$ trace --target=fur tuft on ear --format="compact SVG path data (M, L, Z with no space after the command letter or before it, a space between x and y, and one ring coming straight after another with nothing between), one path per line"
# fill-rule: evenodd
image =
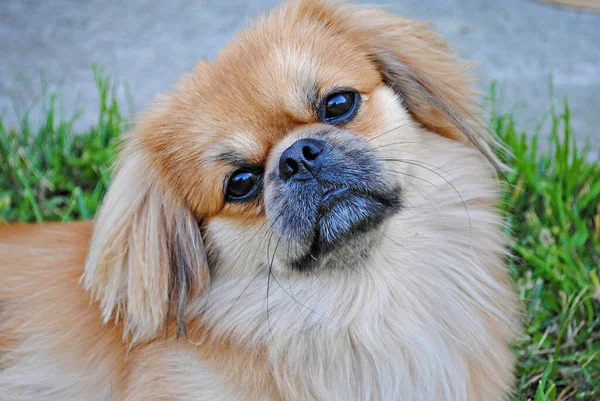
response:
M370 55L380 71L386 84L390 86L402 100L412 116L426 128L448 138L473 143L499 172L503 169L491 149L498 145L497 141L480 120L481 109L474 90L475 79L471 71L474 64L460 60L449 48L442 37L436 34L423 23L409 20L371 7L350 5L345 9L350 17L347 22L348 30Z
M105 323L112 319L124 321L124 336L131 335L133 342L151 339L165 329L170 319L175 318L177 335L186 335L185 320L185 309L188 297L196 294L207 284L208 272L203 244L199 225L190 210L163 186L158 178L152 173L151 164L144 152L131 144L122 152L116 174L96 218L93 235L82 281L85 287L100 304Z

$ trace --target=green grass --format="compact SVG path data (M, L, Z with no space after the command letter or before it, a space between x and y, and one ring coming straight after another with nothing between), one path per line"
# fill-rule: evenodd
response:
M125 122L114 94L116 87L94 67L94 78L99 92L99 118L97 123L84 132L75 132L73 128L78 115L64 120L57 116L57 93L47 95L47 105L39 105L45 117L44 123L39 127L32 127L28 113L22 118L18 129L6 129L0 115L0 214L0 221L68 221L93 218L109 182L109 169L118 150L120 135Z
M511 114L492 113L491 125L505 143L509 152L501 152L500 157L515 170L507 174L503 203L514 241L509 265L524 304L524 334L514 349L519 360L514 400L600 400L600 216L600 166L591 160L585 149L577 149L569 124L570 112L566 101L559 111L553 109L549 112L550 140L541 147L538 134L531 138L517 131ZM97 124L84 132L74 132L74 119L63 120L56 116L56 96L51 94L44 124L37 128L31 126L26 115L18 129L8 130L0 123L0 221L68 221L93 217L109 182L109 168L117 152L124 119L114 95L114 86L95 71L95 77L100 96L100 116Z
M512 156L504 153L500 156L515 170L507 175L508 184L503 195L504 206L514 242L510 267L525 307L524 336L514 349L519 358L517 376L519 381L514 400L600 400L600 394L600 247L600 165L592 160L588 150L577 148L569 123L571 114L568 104L565 100L560 113L553 108L549 114L550 122L549 143L540 150L538 132L528 141L526 134L517 132L512 115L493 113L491 121L493 128L506 144Z

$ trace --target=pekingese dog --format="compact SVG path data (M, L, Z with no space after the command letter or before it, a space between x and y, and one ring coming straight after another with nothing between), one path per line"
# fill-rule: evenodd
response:
M423 25L374 8L315 0L286 3L242 32L209 63L202 62L140 118L122 149L111 186L94 223L6 226L0 232L0 400L246 400L501 401L511 391L513 359L509 346L518 329L518 305L504 261L506 252L503 221L497 209L500 186L496 170L501 167L492 152L493 139L477 120L478 109L468 65L457 59L442 40Z

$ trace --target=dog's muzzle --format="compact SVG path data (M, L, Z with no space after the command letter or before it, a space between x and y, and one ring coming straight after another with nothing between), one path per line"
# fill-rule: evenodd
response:
M296 269L303 271L314 268L323 256L351 242L356 246L356 238L375 230L385 219L398 211L401 205L399 186L388 184L384 167L366 141L354 134L344 131L318 133L306 138L298 140L282 152L276 170L269 173L269 190L266 202L267 212L273 220L273 226L283 238L301 248L303 252L289 263Z

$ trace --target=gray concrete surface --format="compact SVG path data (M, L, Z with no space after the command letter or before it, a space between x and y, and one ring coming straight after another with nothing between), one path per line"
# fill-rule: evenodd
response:
M92 61L102 65L110 75L128 83L131 88L136 109L143 108L158 92L167 90L181 73L191 69L199 57L211 58L252 17L276 4L277 0L130 0L126 2L115 0L0 0L0 112L7 125L17 124L16 114L20 114L40 91L40 72L44 71L46 83L62 86L64 112L68 114L79 108L83 113L78 125L88 125L96 119L97 96L90 67ZM556 98L567 95L572 109L574 129L579 140L592 136L596 150L600 148L600 14L584 13L555 7L529 0L374 0L379 4L392 5L394 12L421 20L428 20L470 59L480 61L481 90L486 91L491 80L498 80L502 89L501 107L516 111L519 127L530 129L536 125L549 106L549 76L553 77Z

